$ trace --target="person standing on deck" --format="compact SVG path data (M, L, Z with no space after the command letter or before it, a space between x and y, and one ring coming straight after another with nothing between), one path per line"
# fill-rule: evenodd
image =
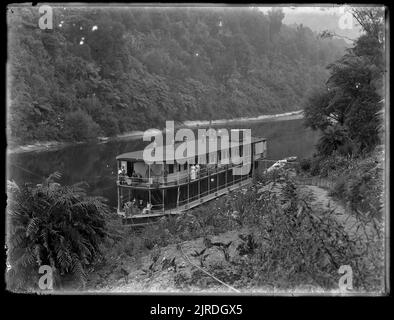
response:
M152 207L151 203L148 202L146 207L143 209L142 213L145 214L149 214L151 210Z
M127 218L128 217L132 216L132 204L129 200L124 206L125 210L125 214Z
M125 180L126 171L123 165L121 169L120 168L118 172L119 180L120 184L122 184L126 181Z
M138 210L137 204L135 199L134 198L131 204L131 216L133 216L139 213L139 208Z
M197 163L195 166L196 175L198 178L200 170L200 165Z
M190 171L190 176L191 180L195 180L196 178L196 169L194 165L192 165Z

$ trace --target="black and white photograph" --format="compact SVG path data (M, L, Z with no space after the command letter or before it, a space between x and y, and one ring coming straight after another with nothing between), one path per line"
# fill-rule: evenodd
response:
M12 294L35 295L151 295L364 296L386 296L390 293L389 166L389 40L390 24L387 6L374 4L264 4L64 3L9 4L6 9L6 142L5 273L6 291ZM199 315L243 313L242 305L203 306ZM150 315L171 314L180 317L191 310L157 305L150 310Z

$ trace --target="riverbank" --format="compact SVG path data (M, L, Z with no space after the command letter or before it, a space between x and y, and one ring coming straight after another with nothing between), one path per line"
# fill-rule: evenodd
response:
M249 123L269 121L281 121L303 119L303 110L299 110L297 111L289 112L280 114L268 115L263 115L256 117L244 117L232 119L224 119L216 120L208 121L210 120L200 121L201 120L195 121L185 121L178 127L186 127L190 128L210 126L233 124L242 123L248 122Z
M372 263L377 261L375 246L379 246L369 222L359 220L352 211L331 195L331 190L309 185L297 184L298 171L288 167L278 170L276 174L258 179L250 186L237 190L183 216L172 219L163 219L158 224L147 228L139 234L131 235L125 231L117 241L108 243L104 261L95 267L88 277L88 283L85 289L89 292L134 293L148 292L227 293L235 292L273 294L308 294L339 295L343 292L338 286L338 267L346 261L355 261L352 266L355 279L363 279L353 283L353 293L379 293L381 289L380 278L382 274ZM369 229L367 241L363 228ZM122 229L116 225L117 232Z
M267 115L263 115L256 117L246 117L231 119L222 119L209 121L207 120L185 121L176 125L176 129L183 128L192 128L223 125L234 124L241 123L239 124L277 121L282 121L302 119L303 117L302 110L279 114ZM7 154L13 154L29 152L37 152L52 151L74 145L88 143L90 142L73 142L51 141L42 141L34 143L18 146L11 146L7 147ZM94 141L98 143L105 143L116 140L130 139L130 140L143 138L144 131L132 131L130 132L123 133L113 137L99 137Z

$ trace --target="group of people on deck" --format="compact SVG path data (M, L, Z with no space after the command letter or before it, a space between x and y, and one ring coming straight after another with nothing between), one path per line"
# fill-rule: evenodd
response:
M119 180L120 184L124 184L127 183L126 179L128 178L126 170L124 166L122 166L118 171ZM134 170L131 176L134 182L137 182L143 178L141 174L137 173Z
M131 200L133 201L129 201L124 204L124 209L126 217L129 217L138 214L149 214L151 211L152 207L151 203L147 202L145 207L143 199L138 201L138 203L136 199Z
M123 165L118 171L118 175L120 184L131 184L131 182L142 182L143 178L143 176L139 173L133 170L131 176L128 175L125 167ZM190 170L189 172L191 181L192 180L194 180L198 178L200 173L200 164L190 165ZM164 178L166 179L169 173L168 170L167 166L164 166L163 173ZM158 175L156 174L150 174L150 176L154 177Z

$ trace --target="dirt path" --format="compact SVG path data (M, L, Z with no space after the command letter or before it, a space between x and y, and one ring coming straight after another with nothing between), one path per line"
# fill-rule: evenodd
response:
M359 228L360 222L356 217L346 210L344 206L334 199L329 195L329 191L320 187L309 185L303 185L299 186L300 190L309 196L310 196L312 208L333 211L333 213L338 222L340 222L344 227L346 232L352 237L362 237L367 238L372 235L372 231L367 227L364 233L363 229Z

